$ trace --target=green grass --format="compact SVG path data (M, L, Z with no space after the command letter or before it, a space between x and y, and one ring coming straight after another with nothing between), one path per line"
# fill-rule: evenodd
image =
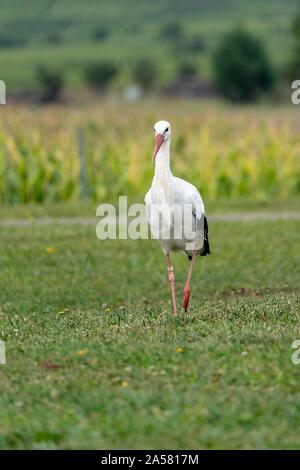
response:
M84 217L91 218L96 215L96 207L95 202L82 200L77 202L69 201L62 203L42 203L44 204L35 203L7 205L0 205L0 222L15 219L23 219L28 221L34 223L36 219L52 217ZM208 214L236 213L255 212L280 212L299 211L300 203L299 197L284 199L276 199L259 200L246 198L217 200L218 201L205 200L205 206ZM116 199L116 208L119 202ZM140 202L138 199L133 202Z
M0 448L7 448L264 448L299 448L298 429L300 418L299 368L291 363L291 342L300 337L298 300L300 255L298 245L300 221L211 224L210 233L213 255L197 259L193 280L190 313L174 319L170 313L169 291L163 256L156 241L98 241L95 235L95 227L68 226L0 228L1 258L0 285L0 333L7 346L7 366L0 366ZM183 255L173 255L178 292L181 296L188 262ZM46 252L49 247L55 248L54 254Z
M171 21L180 22L188 40L198 34L204 40L206 47L204 51L193 56L193 61L198 64L202 74L210 75L210 60L212 51L221 39L223 34L238 24L243 24L263 40L276 65L282 65L288 61L287 51L291 49L290 23L297 10L297 0L268 0L262 1L232 0L226 2L216 1L185 0L184 5L181 0L167 0L149 3L148 0L115 0L108 2L104 0L92 0L87 3L77 0L72 0L72 8L67 0L52 2L45 0L30 0L30 9L27 2L22 4L14 0L8 1L0 0L0 40L17 42L14 47L1 47L0 52L0 77L7 82L8 90L29 89L36 86L36 67L41 64L63 69L66 75L67 84L74 87L82 86L84 65L88 62L108 58L123 64L123 70L116 86L121 86L130 81L130 70L132 63L138 58L149 56L155 58L160 70L160 81L173 79L179 51L169 46L160 36L161 29ZM93 38L96 30L102 27L108 29L108 36L103 42L95 42ZM54 44L49 40L55 36L59 41ZM181 53L181 59L186 58L186 51Z

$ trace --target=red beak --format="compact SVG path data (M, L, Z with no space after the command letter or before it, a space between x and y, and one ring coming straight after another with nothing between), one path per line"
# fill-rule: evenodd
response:
M153 152L152 163L155 161L155 158L161 146L164 141L164 138L162 134L157 134L156 139L155 147Z

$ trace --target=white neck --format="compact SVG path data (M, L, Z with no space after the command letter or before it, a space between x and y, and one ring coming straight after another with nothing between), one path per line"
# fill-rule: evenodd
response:
M170 140L166 140L168 141L163 142L156 156L155 161L155 168L154 181L157 182L163 179L168 179L172 174L170 167Z

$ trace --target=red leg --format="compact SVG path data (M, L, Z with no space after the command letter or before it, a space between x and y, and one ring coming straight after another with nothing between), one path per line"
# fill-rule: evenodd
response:
M168 274L168 278L171 290L172 302L173 310L173 314L176 315L177 315L176 299L175 288L175 282L174 269L172 265L171 264L170 255L168 254L166 255L166 259Z
M196 253L194 250L192 257L189 268L188 275L186 283L184 290L183 301L183 307L185 311L186 313L188 308L189 303L190 291L190 284L192 273L192 272L196 257Z

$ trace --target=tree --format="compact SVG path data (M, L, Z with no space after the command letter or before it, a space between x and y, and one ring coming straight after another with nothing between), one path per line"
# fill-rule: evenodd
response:
M178 67L178 76L181 77L188 77L186 78L196 77L198 74L198 68L195 62L189 61L183 61L185 62L181 62Z
M177 43L181 41L183 36L183 31L180 23L174 22L170 22L166 24L165 24L161 30L160 34L161 38L171 42L173 43L173 42Z
M184 53L186 44L186 36L181 23L173 21L167 23L161 28L160 33L160 37L166 45L168 45L176 55Z
M94 40L98 42L104 41L108 36L109 34L108 30L104 27L98 27L94 33L93 36Z
M157 69L154 63L151 59L139 59L135 64L133 70L133 75L134 79L140 87L146 91L149 91L153 86L156 80L157 76Z
M205 51L206 47L206 43L202 36L200 35L193 35L192 38L187 41L186 48L189 51L193 53L201 53Z
M61 93L64 83L64 78L61 71L56 70L52 70L44 66L40 66L37 71L37 75L40 86L42 90L42 101L47 102L56 101L59 97Z
M48 34L45 39L45 40L48 44L57 45L63 43L63 37L58 32L54 32L49 34Z
M260 40L256 38L246 31L239 29L226 35L220 46L217 49L214 55L213 62L216 86L223 95L228 99L232 101L251 101L257 99L262 92L270 90L273 84L274 78L273 71L267 54Z
M114 63L106 61L101 61L103 62L93 63L88 65L85 72L86 79L90 86L91 86L95 89L101 90L105 90L108 86L112 80L118 73L118 67Z

